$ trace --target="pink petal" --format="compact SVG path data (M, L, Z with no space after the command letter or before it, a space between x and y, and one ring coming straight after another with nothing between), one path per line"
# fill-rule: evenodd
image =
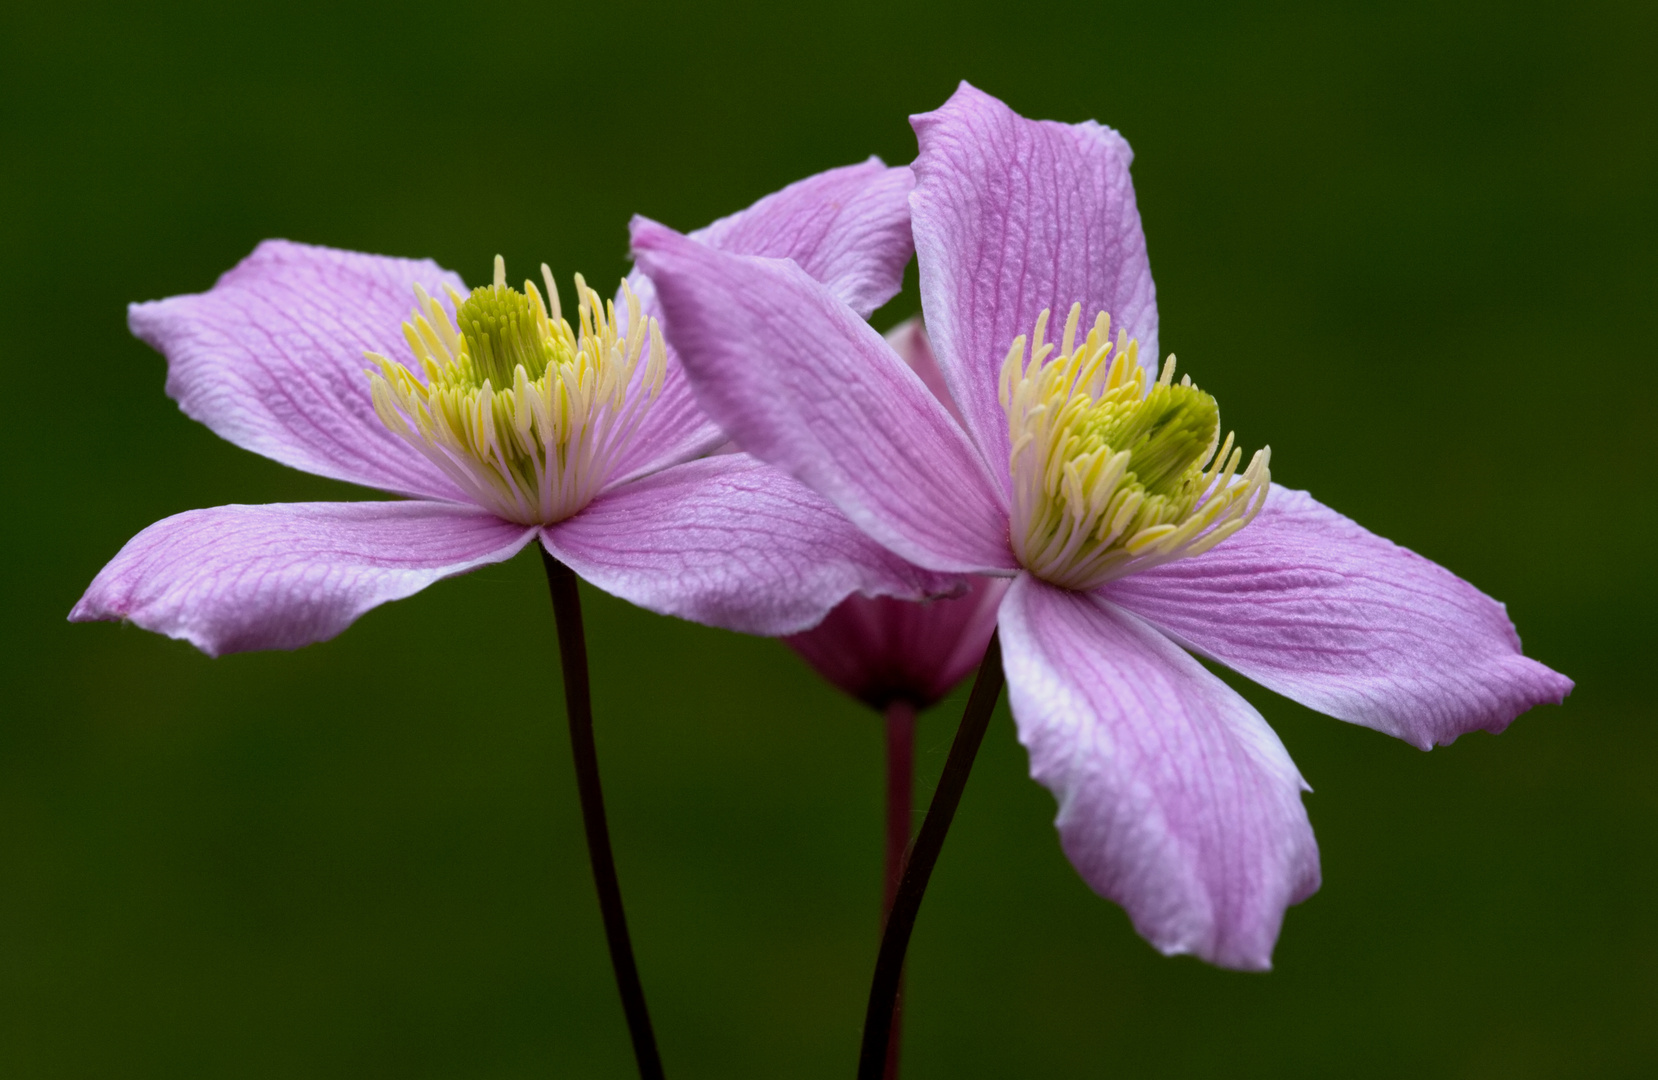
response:
M903 273L913 254L908 197L915 184L909 167L888 167L873 156L860 164L832 169L797 182L695 232L690 237L720 250L738 254L792 259L806 272L865 319L895 295L902 285Z
M913 562L939 571L1008 571L1015 567L1008 540L1006 511L998 499L989 472L966 437L922 383L864 321L791 262L724 254L654 223L636 220L633 233L636 258L657 285L666 318L665 332L676 347L704 407L740 447L792 474L827 497L871 537Z
M774 635L796 632L813 624L851 592L918 598L953 593L963 587L959 579L934 574L909 564L864 536L825 500L778 470L741 453L683 463L603 494L578 515L542 531L547 549L595 586L649 610L746 633Z
M689 235L715 248L740 254L790 259L865 318L899 291L904 270L913 255L908 198L914 180L907 167L888 168L876 157L862 163L834 169L803 179ZM724 438L696 404L670 344L668 370L661 395L638 438L619 467L618 476L626 479L702 453ZM650 279L636 269L628 280L649 314L661 315Z
M462 288L461 279L428 260L414 261L270 240L221 277L210 291L130 306L128 324L135 335L161 352L169 363L167 390L186 414L234 444L308 472L396 492L458 500L463 497L434 466L385 428L374 412L363 352L373 350L412 366L414 362L400 329L415 304L414 283L442 299L445 285Z
M130 540L96 578L69 616L71 621L126 619L144 628L188 641L211 656L261 649L292 649L336 636L365 612L383 603L409 596L435 581L509 558L526 544L535 530L506 522L472 508L424 501L234 505L185 512L155 523Z
M916 602L883 597L850 596L831 611L818 626L783 639L830 683L874 708L883 709L896 699L922 709L938 701L979 664L996 624L998 608L1011 579L972 576L968 593L962 597Z
M1091 888L1125 907L1139 933L1165 954L1191 953L1220 966L1250 970L1267 969L1286 907L1311 895L1319 885L1318 849L1299 794L1307 787L1278 738L1254 709L1178 647L1140 619L1094 596L1064 591L1024 574L1016 580L1003 604L1000 625L1010 698L1021 740L1030 752L1031 772L1060 800L1057 824L1066 853Z
M937 357L970 431L988 459L1005 470L1009 449L1006 420L996 395L1000 367L1015 337L1030 334L1042 309L1053 309L1050 338L1056 342L1071 304L1081 302L1086 324L1101 310L1139 342L1142 361L1155 369L1158 356L1156 297L1129 171L1132 152L1119 133L1091 121L1075 125L1023 119L996 99L964 83L940 110L911 118L921 147L914 167L918 185L910 199L924 310Z
M1274 487L1264 510L1254 522L1210 552L1109 584L1103 593L1186 644L1282 694L1331 716L1372 727L1426 749L1477 729L1499 732L1533 704L1562 701L1573 682L1521 654L1520 641L1502 605L1438 565L1371 533L1302 492Z
M949 390L920 316L914 316L893 327L884 336L889 346L920 379L927 388L944 406L954 420L965 428L965 422Z

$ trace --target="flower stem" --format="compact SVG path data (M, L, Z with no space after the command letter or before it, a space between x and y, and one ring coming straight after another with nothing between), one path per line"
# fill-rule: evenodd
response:
M884 709L887 770L885 879L882 914L884 922L891 912L898 890L911 835L916 719L916 708L911 702L897 698ZM900 1054L903 988L901 975L893 1004L883 1080L898 1080Z
M966 708L927 813L907 861L885 927L870 992L859 1059L858 1080L882 1080L907 947L925 890L941 849L1004 682L998 634L991 635Z
M576 574L541 547L558 633L568 721L586 838L609 950L640 1075L645 1080L662 1080L664 1074L632 949L608 832L594 738L587 656Z
M891 908L897 893L912 832L913 778L916 714L915 706L906 700L895 700L884 709L886 744L886 815L885 888L883 900L883 920Z

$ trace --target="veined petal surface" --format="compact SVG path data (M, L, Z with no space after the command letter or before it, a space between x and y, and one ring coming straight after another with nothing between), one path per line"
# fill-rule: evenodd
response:
M439 470L386 429L373 408L363 352L374 351L416 367L400 328L415 306L415 283L441 299L446 285L465 291L461 278L430 261L398 259L270 239L227 273L207 292L130 305L131 332L166 356L169 369L166 390L186 414L236 445L312 473L394 492L463 501L463 496Z
M796 182L689 235L709 246L732 253L790 259L865 318L900 290L904 270L913 254L908 197L914 179L908 167L888 167L874 157L859 164L831 169ZM705 452L724 438L696 403L670 343L663 391L616 475L623 480ZM654 288L647 275L635 269L628 281L647 314L661 317Z
M725 254L651 222L636 220L633 232L636 259L656 284L665 317L664 332L677 349L702 405L740 447L781 468L828 498L870 536L911 561L942 572L1009 572L1015 568L1008 540L1006 510L975 447L919 379L867 323L791 262Z
M1080 303L1087 323L1100 311L1139 342L1139 355L1153 377L1159 364L1155 292L1129 170L1132 152L1118 132L1091 121L1074 125L1023 119L997 99L964 83L941 109L911 118L919 143L911 215L928 333L947 382L971 432L1005 486L1009 450L1007 422L997 394L1000 368L1015 337L1030 334L1041 311L1050 308L1057 328L1073 303Z
M1437 564L1372 533L1301 492L1274 486L1264 509L1251 524L1209 552L1108 584L1101 594L1139 614L1181 642L1277 692L1334 717L1374 728L1426 749L1474 730L1501 731L1518 715L1538 703L1562 701L1573 682L1521 653L1520 640L1502 605Z
M864 162L819 173L766 196L748 208L689 234L692 238L724 252L792 260L865 319L900 291L904 270L913 254L908 197L915 184L909 167L888 167L874 156Z
M1009 694L1020 738L1029 751L1032 775L1060 801L1056 822L1066 854L1092 888L1125 907L1139 933L1165 954L1191 953L1220 966L1250 970L1267 969L1286 907L1310 895L1319 885L1318 849L1300 797L1306 785L1275 734L1252 707L1184 651L1137 617L1089 594L1064 591L1024 574L1011 587L1001 609L1000 626Z
M745 454L730 454L679 464L603 494L577 516L546 528L541 535L549 551L594 585L648 610L747 633L776 636L807 629L851 593L912 599L958 593L965 585L959 578L933 573L907 563L863 534L829 502L786 474Z
M232 505L188 511L153 524L134 537L99 574L70 614L71 621L126 619L146 629L188 641L211 656L261 649L291 649L332 638L373 607L412 595L437 580L510 558L532 538L535 529L510 523L473 508L425 501Z

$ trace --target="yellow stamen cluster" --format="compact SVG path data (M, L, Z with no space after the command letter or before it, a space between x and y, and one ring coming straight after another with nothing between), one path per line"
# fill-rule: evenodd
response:
M1058 353L1044 339L1050 312L1042 311L1032 335L1028 364L1025 336L1015 339L1001 370L1000 401L1008 417L1013 495L1011 542L1022 565L1038 576L1061 587L1083 590L1176 559L1203 553L1244 527L1263 506L1270 484L1269 449L1258 450L1241 476L1236 474L1241 457L1230 434L1219 444L1219 412L1214 398L1192 385L1189 376L1174 384L1174 358L1170 355L1158 380L1148 388L1146 371L1138 363L1137 344L1120 332L1114 351L1109 336L1109 315L1101 312L1080 348L1075 348L1081 305L1071 307Z
M552 313L532 281L520 292L507 286L503 259L496 257L493 284L473 290L469 297L449 289L456 316L453 324L443 306L416 284L416 310L402 328L425 379L397 362L375 353L364 354L379 367L369 371L375 410L387 427L420 451L478 503L506 519L527 524L551 524L577 513L600 491L662 387L666 354L656 320L644 318L636 296L623 283L625 326L612 302L605 302L576 274L579 334L562 318L557 291L547 265L541 267Z

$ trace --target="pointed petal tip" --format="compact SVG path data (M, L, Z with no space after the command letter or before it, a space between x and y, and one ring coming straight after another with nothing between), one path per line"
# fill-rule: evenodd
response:
M662 234L679 235L677 231L651 218L641 214L634 214L629 221L630 242L636 251L643 245L648 247L654 240L659 242Z
M70 613L70 622L126 620L146 630L189 642L210 656L253 650L290 649L332 638L374 606L410 595L435 581L509 558L527 543L533 531L466 507L423 501L237 505L185 512L155 523L130 540L102 570Z
M1151 622L1177 642L1321 713L1379 730L1425 751L1471 731L1500 732L1535 705L1561 702L1574 686L1571 680L1520 653L1520 642L1502 606L1450 571L1367 530L1301 492L1274 485L1264 510L1249 527L1210 552L1111 583L1101 593Z
M922 112L910 114L909 119L913 131L919 136L923 129L932 125L952 106L963 103L987 100L1006 108L1005 104L964 79L959 81L956 88L945 102L933 109Z
M1214 953L1206 955L1204 950L1187 943L1158 944L1153 942L1153 946L1163 957L1174 958L1188 956L1196 960L1229 970L1253 974L1270 973L1273 969L1270 950L1265 956L1240 954L1229 957Z
M135 626L141 629L159 633L168 638L187 643L209 658L216 659L232 650L218 648L213 638L198 633L189 627L162 625L148 626L140 619L134 619L128 605L113 600L102 603L92 595L99 584L95 583L69 613L66 621L74 623L112 622Z
M407 495L456 500L461 494L444 474L385 427L376 413L362 367L362 353L373 350L411 364L415 362L400 329L409 313L417 283L433 294L464 283L428 259L410 260L269 239L224 273L208 290L129 306L128 329L167 359L166 391L186 414L240 447L315 474Z
M1547 705L1560 706L1576 687L1573 680L1528 657L1514 656L1509 665L1516 669L1514 684L1527 686L1530 692L1512 703L1509 711L1496 713L1489 723L1464 730L1453 730L1435 740L1432 736L1402 737L1407 743L1425 752L1454 743L1462 735L1477 731L1495 735L1503 734L1513 723L1536 707Z

